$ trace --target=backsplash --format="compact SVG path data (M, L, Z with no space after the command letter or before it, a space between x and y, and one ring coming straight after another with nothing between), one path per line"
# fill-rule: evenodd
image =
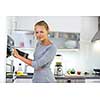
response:
M66 71L70 68L80 69L78 70L82 69L80 67L80 63L79 65L80 61L80 56L79 52L73 51L68 51L70 52L66 51L61 51L57 52L57 54L61 54L62 56L62 60L63 72L66 73ZM52 71L55 71L53 69L55 65L56 60L54 58L54 60L51 66L52 67Z

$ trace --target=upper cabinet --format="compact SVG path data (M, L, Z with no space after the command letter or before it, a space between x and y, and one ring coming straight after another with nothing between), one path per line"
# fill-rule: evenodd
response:
M32 31L34 27L34 24L39 21L41 20L45 20L48 24L50 28L50 31L54 31L67 32L80 32L81 28L81 17L79 16L17 16L16 19L16 30L31 30Z
M79 44L80 40L80 33L75 33L61 32L51 32L48 34L48 38L49 37L52 42L53 40L53 42L57 47L59 49L79 49L80 47L80 42ZM20 48L34 48L36 45L36 40L34 34L34 32L30 31L14 31L13 35L15 47Z
M14 16L7 16L7 34L11 36L12 36L13 31L16 29L16 17Z
M35 34L31 31L14 31L13 34L14 41L15 47L20 48L34 48L36 43L34 35Z
M49 34L49 38L54 42L58 49L79 49L80 47L80 33L75 33L61 32L50 32Z
M15 26L10 30L14 30L13 33L14 40L15 44L16 47L27 48L31 48L35 47L36 43L36 42L35 38L33 34L34 34L33 30L34 28L34 24L39 21L42 20L46 21L49 26L50 30L49 38L55 43L58 49L79 49L80 47L79 41L80 41L81 22L81 17L77 16L16 16L10 19L13 19L9 22L12 22L13 25L10 26Z
M96 16L85 16L81 18L81 33L80 31L81 35L80 34L81 41L85 41L84 42L86 41L91 42L92 39L95 35L98 30L98 17Z

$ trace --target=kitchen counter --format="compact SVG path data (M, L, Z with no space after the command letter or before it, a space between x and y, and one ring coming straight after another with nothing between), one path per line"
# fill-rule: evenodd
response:
M92 82L90 83L94 82L98 83L96 82L100 83L100 76L96 75L83 75L85 76L79 75L65 75L61 76L55 76L55 78L57 81L57 83L85 83Z
M62 76L55 76L56 79L71 79L69 78L73 79L77 79L86 78L84 76L80 76L72 75L74 76L70 75L64 75Z
M56 79L71 79L69 78L74 79L84 79L82 78L87 79L100 79L100 76L96 75L82 75L84 76L78 75L64 75L62 76L55 76Z
M66 83L64 82L70 82L70 81L74 83L85 83L85 80L88 79L100 79L100 76L96 75L83 75L85 76L79 75L64 75L62 76L55 76L55 80L56 79L58 83L64 83L62 82ZM6 81L8 84L7 80L12 79L12 82L17 79L32 79L33 75L32 74L30 75L23 75L19 76L17 75L16 77L16 75L12 78L11 76L7 76L6 79Z
M100 76L96 75L88 75L84 77L87 79L100 79Z
M22 75L20 76L16 76L16 78L20 79L24 79L22 78L27 79L32 79L33 75Z
M16 75L6 75L6 83L13 83L15 80L20 79L20 80L23 79L21 80L26 79L32 79L33 75L34 74L28 75L26 74L22 75L18 75L14 74Z
M64 75L62 76L55 76L55 78L58 84L59 83L85 83L85 77L83 76L71 75Z
M69 79L67 78L76 79L82 79L80 78L84 79L82 78L89 79L100 79L100 76L96 75L83 75L85 76L77 75L72 75L74 76L70 75L65 75L61 76L55 76L56 79ZM34 76L32 75L23 75L19 76L16 76L16 78L32 78ZM6 76L6 78L13 78L11 77L13 76L10 75Z

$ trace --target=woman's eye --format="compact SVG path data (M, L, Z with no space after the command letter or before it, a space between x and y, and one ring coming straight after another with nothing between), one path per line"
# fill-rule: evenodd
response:
M34 32L37 34L38 34L38 32Z
M40 33L43 33L43 31L40 31Z
M37 32L38 31L35 32L36 34L41 33L45 33L43 31Z

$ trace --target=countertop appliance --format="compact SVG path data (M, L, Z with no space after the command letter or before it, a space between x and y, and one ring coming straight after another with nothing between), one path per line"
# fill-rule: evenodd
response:
M8 62L8 57L10 57L12 55L13 49L12 47L14 47L14 41L8 34L7 36L7 56L6 54L7 59L6 62L7 60L6 64L7 68L6 66L6 72L12 72L10 73L14 72L13 59L14 58L9 59L9 60Z
M14 73L15 68L13 64L13 60L12 56L9 60L10 55L11 57L12 55L14 45L14 41L8 34L7 37L7 50L6 59L7 57L6 64L6 81L7 83L9 79L9 82L13 82L14 74Z
M95 73L95 75L99 75L100 77L100 69L93 69Z
M5 57L7 57L11 56L13 51L14 45L14 41L8 34L7 39L7 56ZM16 49L19 54L20 55L26 58L28 58L28 56L29 54L22 51L18 49Z
M61 76L63 75L63 71L61 62L56 62L55 68L54 71L54 75Z
M12 55L13 48L11 47L14 47L14 41L8 34L7 39L7 53L6 57L8 57Z
M61 54L57 54L56 57L56 64L54 70L54 75L61 76L63 75L63 71L62 60L62 55Z

